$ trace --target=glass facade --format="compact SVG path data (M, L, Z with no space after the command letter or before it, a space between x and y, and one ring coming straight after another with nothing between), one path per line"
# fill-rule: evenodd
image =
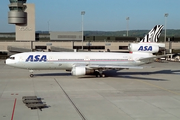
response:
M8 14L8 20L9 24L25 24L27 21L27 14L28 13L24 12L26 8L26 5L23 4L26 3L27 0L8 0L10 1L10 5L9 6L10 12Z
M10 11L11 10L23 11L23 8L21 7L9 7Z
M9 0L11 4L12 3L26 3L27 0Z

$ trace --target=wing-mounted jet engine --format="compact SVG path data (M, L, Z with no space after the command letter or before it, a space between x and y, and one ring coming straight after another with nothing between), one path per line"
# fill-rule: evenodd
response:
M94 73L95 71L92 69L88 69L84 66L76 66L72 68L71 74L76 76L83 75L89 75Z

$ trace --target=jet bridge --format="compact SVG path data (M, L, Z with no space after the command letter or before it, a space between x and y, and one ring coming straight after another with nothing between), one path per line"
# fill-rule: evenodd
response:
M58 52L74 52L75 50L74 49L70 49L66 48L58 47L51 46L51 50L49 51ZM84 50L79 49L78 51L80 52L84 52Z
M8 57L9 56L16 53L27 52L31 52L32 50L31 49L18 47L7 46L8 53Z

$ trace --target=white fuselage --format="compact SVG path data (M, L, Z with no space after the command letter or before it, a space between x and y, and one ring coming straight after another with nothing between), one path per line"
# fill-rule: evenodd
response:
M99 52L27 52L25 53L21 53L13 55L9 58L6 60L6 64L8 64L8 65L20 68L32 70L43 70L56 69L60 69L71 70L73 66L74 65L81 64L85 65L86 63L87 65L96 64L101 65L99 64L108 65L118 65L127 66L125 65L132 66L136 66L141 65L146 63L144 62L139 61L140 58L145 58L153 56L152 54L145 54L141 53L137 54L125 53L119 53Z

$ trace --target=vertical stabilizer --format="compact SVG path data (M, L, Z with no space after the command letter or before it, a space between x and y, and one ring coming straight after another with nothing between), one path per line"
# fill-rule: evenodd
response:
M139 42L147 42L145 43L149 42L153 43L151 42L157 42L159 38L161 33L164 26L162 25L156 25L144 38Z

